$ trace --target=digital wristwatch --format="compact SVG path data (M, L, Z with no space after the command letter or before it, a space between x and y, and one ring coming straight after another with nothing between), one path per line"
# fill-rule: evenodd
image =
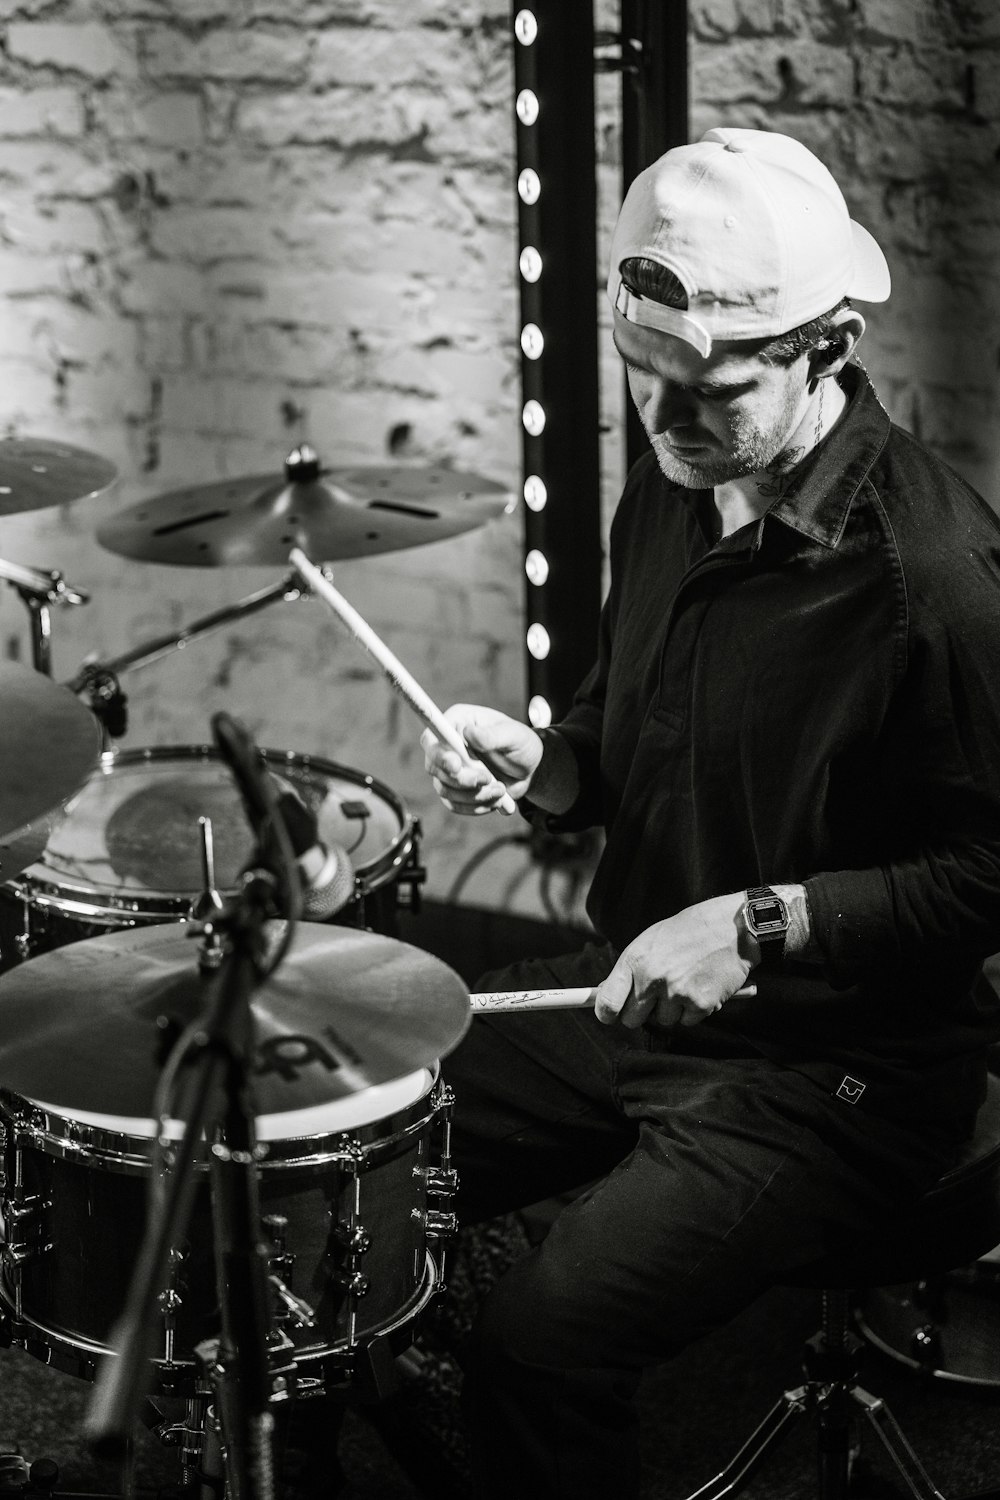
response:
M760 947L760 966L770 968L779 965L784 955L786 939L790 924L788 908L785 902L768 886L747 889L747 898L741 912L747 928Z

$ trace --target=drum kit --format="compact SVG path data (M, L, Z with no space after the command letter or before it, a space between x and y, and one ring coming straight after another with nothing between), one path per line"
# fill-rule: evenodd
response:
M502 485L450 469L326 467L302 445L279 472L191 487L125 509L97 531L102 546L137 560L202 567L301 562L277 584L109 661L87 660L66 684L52 680L51 608L88 601L59 575L0 560L0 573L29 608L34 667L0 664L0 1341L95 1384L90 1434L96 1448L120 1440L143 1388L186 1402L183 1420L169 1428L190 1485L213 1433L224 1484L238 1500L270 1493L266 1466L253 1455L272 1403L298 1396L384 1389L424 1310L443 1285L443 1245L453 1229L449 1091L439 1083L439 1062L460 1040L476 1007L457 975L438 959L396 939L396 911L420 886L419 829L398 797L373 777L317 757L252 747L270 793L292 792L314 817L318 841L349 853L354 895L331 921L295 923L277 906L260 830L225 745L119 749L126 722L121 675L231 620L329 583L329 564L461 535L512 508ZM117 476L107 461L61 442L0 439L0 517L103 493ZM386 651L376 651L387 675L428 723L438 713ZM243 1211L241 1236L261 1272L241 1270L229 1210ZM246 1302L261 1301L248 1361ZM256 1380L265 1411L240 1409ZM511 1006L546 1003L533 995L509 997ZM124 1393L115 1366L138 1388ZM214 1175L221 1160L237 1179Z

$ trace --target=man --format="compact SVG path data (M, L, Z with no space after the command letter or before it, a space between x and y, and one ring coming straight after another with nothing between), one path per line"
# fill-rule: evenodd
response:
M634 1496L638 1484L633 1397L641 1372L737 1312L764 1289L913 1201L955 1157L984 1093L986 1048L998 1035L997 1006L973 988L980 961L1000 945L1000 531L991 510L962 480L892 425L853 356L866 324L848 299L882 301L890 294L887 264L821 163L796 141L773 133L719 128L656 161L630 188L613 237L609 285L616 343L653 450L631 470L611 533L611 587L602 615L597 661L564 721L540 733L488 708L458 704L449 714L483 763L471 769L425 734L426 764L444 801L461 814L488 813L505 789L552 829L603 824L607 839L587 905L601 942L563 960L521 963L482 987L517 988L599 983L595 1013L556 1012L477 1021L445 1069L456 1089L461 1208L470 1220L583 1187L541 1244L503 1277L480 1315L468 1380L481 1495Z

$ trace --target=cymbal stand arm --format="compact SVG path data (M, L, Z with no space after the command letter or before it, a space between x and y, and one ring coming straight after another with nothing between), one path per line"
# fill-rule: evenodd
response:
M91 672L99 670L116 676L125 670L146 665L234 620L256 612L281 599L289 602L308 596L309 591L295 571L280 582L203 616L177 631L154 638L108 661L89 660L84 662L73 677L63 684L75 693L86 688Z
M56 604L75 605L89 603L89 595L68 585L59 570L41 571L0 559L0 580L8 582L13 586L28 609L30 617L33 667L38 671L52 676L51 637L51 605Z

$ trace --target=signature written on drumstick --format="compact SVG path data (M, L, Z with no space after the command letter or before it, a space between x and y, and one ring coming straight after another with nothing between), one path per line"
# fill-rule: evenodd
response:
M596 987L571 987L560 989L544 989L474 993L470 995L471 1010L473 1015L490 1012L513 1012L536 1011L594 1006L596 996ZM757 992L757 985L751 984L738 989L731 998L753 998Z

